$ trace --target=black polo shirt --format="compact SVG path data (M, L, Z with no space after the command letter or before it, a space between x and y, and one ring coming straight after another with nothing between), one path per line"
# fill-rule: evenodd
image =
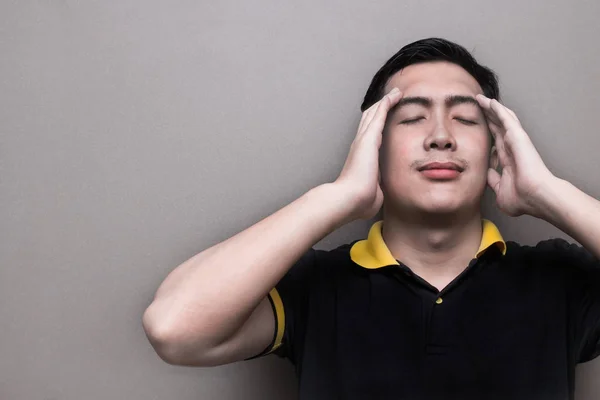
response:
M483 220L483 233L480 248L465 270L441 291L412 272L410 268L394 258L382 239L381 230L383 220L373 224L366 240L358 240L329 251L310 249L293 266L269 294L275 314L277 328L270 346L253 358L272 353L288 358L294 365L299 381L299 399L504 399L573 399L576 364L591 360L600 354L600 262L580 246L558 239L544 240L535 246L524 246L511 241L505 242L493 222Z

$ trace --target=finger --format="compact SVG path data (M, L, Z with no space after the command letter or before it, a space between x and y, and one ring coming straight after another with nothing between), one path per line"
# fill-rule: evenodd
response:
M364 122L363 127L368 127L371 122L373 118L377 113L382 103L389 102L389 99L394 99L400 95L401 98L401 93L398 88L395 87L384 96L374 105L375 107L371 106L369 114L366 117Z
M504 127L498 123L492 122L493 121L488 121L488 127L493 136L495 141L502 139L503 136L506 131Z
M386 95L372 106L369 113L365 116L365 119L362 125L360 132L363 132L370 123L373 117L377 111L382 102L386 100L387 96L388 95Z
M502 126L502 122L491 107L491 101L493 100L481 94L477 94L476 98L482 108L484 115L488 121L500 126Z
M503 131L505 131L506 130L503 124L498 117L490 112L485 112L484 115L487 122L488 126L492 129Z
M501 175L495 170L493 168L489 168L488 171L487 178L487 182L490 187L495 193L497 195L498 195L499 183L500 183Z
M501 125L503 124L499 121L495 121L490 118L486 116L485 118L486 120L488 130L491 135L496 146L497 148L499 144L499 143L502 139L506 131L506 129Z
M360 123L358 128L358 132L361 132L363 126L366 126L365 123L366 120L371 118L372 114L379 104L380 100L372 105L366 110L362 113L362 115Z
M378 101L373 104L366 110L363 113L360 124L358 130L360 132L362 131L363 127L366 127L372 118L373 115L376 110L381 102L387 95L386 93L379 101Z
M393 92L395 93L390 92L386 99L382 100L381 104L375 112L370 122L366 127L365 132L371 131L372 130L380 134L383 130L388 113L390 109L396 105L402 96L402 93L399 91Z
M495 99L490 99L479 93L476 97L484 109L484 110L491 111L496 118L503 126L507 129L512 126L516 123L518 123L518 119L516 119L516 115L510 113L508 109Z
M507 107L503 105L502 105L514 118L516 121L520 123L520 121L515 112Z
M515 121L519 122L519 120L515 113L510 109L495 99L491 99L482 94L478 94L476 97L480 104L484 110L484 114L493 122L498 124L502 124L501 119L492 106L493 102L495 102L499 105L506 110Z
M490 105L491 108L499 118L502 123L507 130L511 127L515 127L520 126L520 124L514 113L510 110L501 104L501 103L494 99Z
M519 119L514 111L509 108L497 100L495 101L503 108L517 121L519 121Z
M511 162L510 155L507 151L505 145L504 138L502 134L494 134L495 140L494 146L495 146L497 153L499 162L502 167L503 168L512 164Z
M482 107L487 108L489 108L489 104L491 101L492 100L483 94L477 94L475 97L476 99Z
M507 129L502 122L496 119L491 118L487 118L487 125L490 132L494 139L495 146L499 150L499 154L503 159L507 159L502 153L504 150L504 138L507 132Z

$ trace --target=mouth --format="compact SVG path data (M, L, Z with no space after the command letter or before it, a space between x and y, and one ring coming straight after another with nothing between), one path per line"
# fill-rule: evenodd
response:
M463 170L459 165L451 162L445 162L443 163L435 162L433 163L429 163L418 169L422 174L428 178L436 180L448 180L457 178Z

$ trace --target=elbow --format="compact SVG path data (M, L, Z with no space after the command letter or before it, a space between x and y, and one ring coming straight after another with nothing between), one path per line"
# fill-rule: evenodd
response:
M167 363L173 365L180 365L180 350L177 349L176 340L174 340L174 335L169 328L153 319L148 309L143 313L142 323L144 331L148 340L158 356Z
M213 365L208 356L208 352L202 350L202 346L199 346L199 340L195 340L193 346L188 343L190 341L184 339L180 333L172 328L167 324L156 321L147 309L143 315L142 322L143 327L148 340L159 357L168 364L179 366L193 366L200 367Z

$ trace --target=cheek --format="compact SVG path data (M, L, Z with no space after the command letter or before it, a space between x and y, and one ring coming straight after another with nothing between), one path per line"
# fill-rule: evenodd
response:
M408 168L413 161L418 157L419 149L423 147L415 139L411 140L408 138L398 135L386 138L383 144L382 153L390 166L395 169L401 168L402 169Z
M484 133L475 132L477 133L474 135L465 135L458 142L459 153L465 156L473 168L474 167L478 169L484 168L487 169L487 166L489 154L489 142Z

